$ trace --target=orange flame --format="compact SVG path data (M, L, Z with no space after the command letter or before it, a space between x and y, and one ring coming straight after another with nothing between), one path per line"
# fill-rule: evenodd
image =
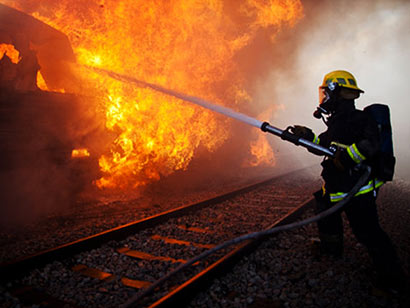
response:
M267 138L267 136L263 134L259 134L256 141L252 141L250 150L252 155L252 158L245 162L244 167L249 166L254 167L262 165L271 166L275 165L275 157L269 144Z
M144 88L136 88L86 69L86 65L99 67L204 98L237 109L245 108L253 100L247 88L247 76L241 69L237 59L239 53L249 45L263 29L273 28L271 38L284 25L292 26L303 15L300 0L248 0L239 2L211 0L188 1L182 0L168 1L98 0L63 0L59 1L45 0L1 0L7 4L30 13L35 17L63 32L69 37L79 64L85 65L75 68L84 83L80 89L86 94L100 97L107 129L115 133L117 137L109 150L100 157L99 164L105 176L95 183L100 187L137 187L159 179L177 170L185 170L199 147L212 152L221 146L230 136L229 121L210 112ZM264 153L270 152L266 147Z
M80 158L89 157L90 155L89 150L85 148L81 148L77 149L73 149L72 152L71 157L74 158Z
M250 141L250 149L251 157L243 162L242 166L245 167L268 166L275 166L276 160L274 154L268 140L269 135L257 132L256 140ZM268 108L268 109L260 114L257 118L265 119L269 119L275 110L284 108L282 104L277 106Z
M13 45L9 44L0 44L0 59L2 59L5 54L9 57L12 63L17 64L21 60L19 51L15 49L15 48Z

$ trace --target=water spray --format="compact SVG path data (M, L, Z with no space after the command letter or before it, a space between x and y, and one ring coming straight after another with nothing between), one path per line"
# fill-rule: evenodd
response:
M271 125L267 122L263 122L261 121L246 115L235 111L229 108L214 104L200 98L165 88L161 86L136 79L130 76L127 76L100 68L86 66L87 68L99 73L105 74L112 78L123 82L135 84L140 87L147 87L159 92L172 96L185 101L190 102L216 112L245 123L252 126L259 128L264 132L268 132L277 136L296 145L301 145L314 153L320 155L325 155L333 158L335 152L333 148L330 149L316 144L312 142L297 136L290 131L291 127L289 126L286 130L282 130Z

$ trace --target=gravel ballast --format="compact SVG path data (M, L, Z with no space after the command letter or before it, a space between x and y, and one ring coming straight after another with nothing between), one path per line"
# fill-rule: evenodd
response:
M312 249L311 241L317 236L316 225L312 224L293 231L282 233L264 243L254 252L238 263L230 273L215 280L209 289L204 290L191 301L188 307L384 307L410 307L408 297L389 297L372 287L371 278L373 273L370 259L364 247L358 243L352 234L347 222L345 220L345 253L343 258L320 257ZM149 264L145 261L131 262L126 256L113 252L119 245L115 243L109 243L100 249L78 255L72 260L48 264L44 269L36 270L23 280L24 284L37 286L55 294L65 294L58 299L89 307L116 307L133 294L133 290L123 288L118 277L106 282L83 276L68 269L75 264L84 264L113 274L117 277L125 276L153 281L176 266L172 264L165 268L158 262ZM410 198L410 185L407 181L397 180L382 187L378 201L381 224L390 236L396 246L404 268L408 274L410 250L410 229L407 223L410 219L410 210L407 203ZM310 171L288 175L279 185L287 188L289 204L301 201L300 196L309 195L321 184L317 174ZM107 214L99 213L97 227L93 226L95 220L84 219L88 223L81 224L85 234L92 234L106 224L115 224L116 218L125 220L124 211L128 217L136 217L135 213L125 210ZM154 253L167 254L167 245L154 244L150 247L144 238L131 238L120 244L135 249L145 249ZM27 250L35 250L50 244L44 240L27 247L27 241L18 241L13 244L14 254L20 256ZM6 303L6 307L19 307L20 302L7 292L7 286L0 286L0 302ZM212 227L212 219L217 218L210 209L200 222L190 220L188 225ZM187 259L199 254L201 250L195 249L188 250L182 249L183 257ZM239 211L232 211L233 215L243 215L244 223L249 217L242 203ZM70 229L68 225L57 232L70 239ZM213 243L213 235L203 235L201 243ZM272 223L266 214L266 223L255 221L261 228ZM309 210L304 217L313 216L313 210ZM162 211L164 207L158 206L151 211ZM238 236L233 232L223 240ZM182 231L177 229L172 235L178 236ZM137 272L137 267L144 268L143 274ZM176 219L169 222L178 225L180 220ZM166 226L160 226L157 231L166 230ZM171 256L179 259L181 253ZM76 237L78 229L74 228L74 233ZM4 249L3 254L8 255Z
M395 296L383 292L373 286L371 281L374 274L369 256L365 247L358 243L351 231L346 218L344 216L345 251L343 257L339 259L327 256L320 256L312 246L312 240L317 237L317 226L313 224L298 229L283 233L262 244L259 249L238 263L232 272L221 278L215 280L209 290L202 292L190 303L189 307L332 307L410 307L410 295L407 293ZM410 209L407 204L410 199L410 185L407 181L398 180L387 184L382 189L378 200L381 225L390 236L396 247L404 269L408 274L409 270L410 242ZM309 210L303 217L313 216L313 210Z

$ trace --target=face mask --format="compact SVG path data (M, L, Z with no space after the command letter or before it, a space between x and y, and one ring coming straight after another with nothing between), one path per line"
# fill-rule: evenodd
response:
M327 87L319 87L319 105L314 113L314 117L320 119L322 116L322 114L328 115L334 111L335 104L337 95L340 90L340 86L336 83L334 82L330 82Z

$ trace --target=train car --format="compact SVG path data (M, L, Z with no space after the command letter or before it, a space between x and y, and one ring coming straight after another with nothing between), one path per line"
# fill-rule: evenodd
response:
M75 63L75 58L67 37L62 33L28 15L4 5L0 4L0 171L1 203L3 208L16 206L16 204L37 204L46 200L51 203L71 198L89 186L99 177L98 154L92 142L105 128L94 120L92 124L88 121L94 117L93 112L86 102L93 99L69 93L69 88L74 82L74 77L70 71L69 66ZM42 86L38 84L41 80Z

